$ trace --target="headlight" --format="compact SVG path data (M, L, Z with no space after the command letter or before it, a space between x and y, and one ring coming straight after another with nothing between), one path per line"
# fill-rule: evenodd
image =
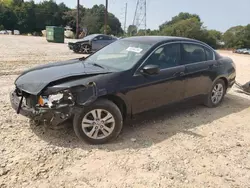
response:
M43 107L46 106L50 108L51 108L55 105L62 103L63 101L68 102L68 101L72 102L72 95L71 93L67 91L65 91L58 93L49 95L47 96L39 96L38 103L38 105Z

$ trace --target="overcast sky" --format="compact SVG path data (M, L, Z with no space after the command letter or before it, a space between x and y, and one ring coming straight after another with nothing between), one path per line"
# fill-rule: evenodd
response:
M250 24L250 0L240 0L236 1L232 0L147 0L147 26L152 29L158 29L158 26L167 20L169 20L180 12L184 12L195 13L199 15L206 26L210 29L215 29L219 30L223 32L232 26L239 25L243 25ZM132 24L133 19L135 11L136 4L136 0L109 0L109 11L116 15L120 20L123 25L124 21L125 7L125 2L129 3L128 4L128 8L127 25ZM81 5L88 7L91 7L95 4L104 4L106 0L80 0ZM76 7L77 0L56 0L57 3L63 2L71 8ZM38 2L41 0L36 0L34 1Z

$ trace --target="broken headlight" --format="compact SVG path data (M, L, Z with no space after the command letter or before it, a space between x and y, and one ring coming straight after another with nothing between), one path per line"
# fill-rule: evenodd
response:
M74 104L73 103L73 97L70 91L67 90L57 93L46 96L41 95L38 99L38 106L43 107L47 107L51 108L58 107L62 107L70 105Z

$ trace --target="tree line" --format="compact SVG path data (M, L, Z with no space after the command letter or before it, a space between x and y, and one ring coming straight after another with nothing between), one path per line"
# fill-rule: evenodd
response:
M149 30L151 29L146 30L147 35L156 35L177 36L186 37L195 39L200 40L210 45L214 48L250 48L250 24L246 26L236 26L228 29L225 33L215 30L208 30L204 25L200 18L198 14L192 14L184 12L180 12L177 16L174 16L171 20L166 22L159 26L159 29L155 30ZM132 25L128 26L128 31L127 35L145 35L145 30L139 30L138 32L136 26Z
M22 34L31 33L39 33L47 27L45 26L70 26L75 32L76 28L76 21L77 9L71 9L63 3L57 4L54 0L43 1L39 3L35 3L33 0L26 2L23 0L0 0L0 30L6 29L7 30L19 30ZM87 28L88 34L97 33L103 33L104 29L104 23L105 5L95 5L91 8L87 8L80 5L80 28ZM118 35L122 35L123 33L119 19L112 14L113 13L108 13L108 34Z
M111 13L108 13L108 34L112 34L118 36L125 36L146 35L162 35L186 37L200 40L210 45L215 48L250 48L250 24L246 26L236 26L228 29L225 33L215 30L210 30L205 27L199 15L182 12L170 20L160 25L159 29L153 30L148 29L146 30L138 30L135 25L130 25L125 33L121 27L121 24L118 18ZM47 25L64 26L70 26L75 32L76 28L76 20L77 10L69 8L63 3L58 4L52 0L44 1L36 4L33 0L26 2L22 0L0 0L0 30L6 29L7 30L19 30L22 34L31 33L39 34ZM102 5L95 5L91 8L80 6L80 28L87 28L88 34L97 33L104 33L104 22L105 6L101 4Z

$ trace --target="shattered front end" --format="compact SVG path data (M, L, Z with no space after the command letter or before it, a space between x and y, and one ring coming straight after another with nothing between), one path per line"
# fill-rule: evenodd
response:
M94 83L90 83L85 86L79 86L68 89L58 90L58 88L48 88L41 94L36 96L20 90L17 88L10 93L10 99L12 107L17 113L29 118L37 122L38 123L42 123L47 125L56 126L67 120L71 118L77 108L86 105L91 102L95 100L97 95L96 91L97 91Z

